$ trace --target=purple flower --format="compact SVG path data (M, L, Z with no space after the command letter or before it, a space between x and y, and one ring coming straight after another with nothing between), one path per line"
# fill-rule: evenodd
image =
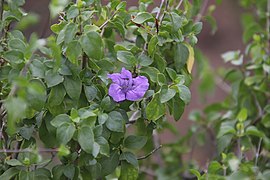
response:
M132 73L124 68L122 68L121 73L118 73L108 74L108 78L109 78L114 82L110 85L109 90L109 94L113 99L114 101L119 102L125 100L136 101L142 98L147 90L148 90L149 85L148 80L145 76L139 76L135 78L132 78Z

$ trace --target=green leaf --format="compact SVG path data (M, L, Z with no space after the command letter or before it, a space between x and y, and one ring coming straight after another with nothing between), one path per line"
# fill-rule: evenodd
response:
M63 171L64 175L69 179L73 179L73 178L75 174L75 166L73 164L70 164L66 165Z
M30 107L38 111L41 111L44 107L47 99L47 95L46 88L42 81L38 79L34 79L32 80L31 80L29 85L27 89L27 96L26 98L28 102L29 107Z
M173 116L175 121L178 121L181 117L184 111L185 107L185 103L177 96L176 96L168 102L168 106L170 107L170 112Z
M72 123L71 119L70 118L67 114L61 114L57 116L50 122L52 126L57 127L59 127L66 123Z
M100 154L104 155L108 157L109 157L110 149L110 147L108 141L103 137L101 136L95 139L95 141L99 144L100 148Z
M107 121L109 117L108 114L104 113L98 115L98 120L99 124L103 124Z
M84 151L88 153L92 153L93 149L94 139L94 134L92 128L88 126L85 126L81 127L78 131L78 141L81 147Z
M227 134L235 134L236 132L236 131L232 123L230 122L223 122L220 127L217 137L218 138L219 138Z
M20 39L14 38L16 39L11 39L8 43L9 48L12 50L20 51L20 52L24 53L26 48L26 46L24 42Z
M145 22L154 21L154 18L150 13L146 12L141 12L137 14L137 15L132 21L137 24L143 24Z
M103 157L100 161L100 163L102 167L102 176L106 176L114 172L117 167L119 164L119 156L118 151L112 151L109 157Z
M45 67L43 63L39 60L35 60L37 59L33 60L31 64L30 65L30 69L32 73L32 74L34 77L43 78L45 77Z
M24 56L22 52L14 50L10 50L12 51L6 51L3 56L5 60L9 61L7 62L18 64L23 62L24 60Z
M77 6L73 5L67 10L67 19L71 19L77 17L79 14L79 10Z
M92 111L94 110L86 108L83 108L79 109L78 113L80 118L82 119L86 119L90 117L93 117L98 116Z
M19 171L17 168L13 167L12 167L10 168L3 173L0 177L0 179L6 180L10 180L11 179L20 172Z
M177 77L177 74L174 69L173 69L166 67L166 69L165 67L166 71L171 79L172 80L174 81Z
M19 133L22 137L28 140L31 138L34 131L34 126L29 126L31 127L24 127L20 128Z
M174 52L174 61L175 67L177 72L180 72L186 63L189 57L189 51L187 47L183 44L182 43L178 43L175 45Z
M192 169L188 170L198 178L198 180L200 180L201 176L200 172L198 170L194 169Z
M249 126L248 128L247 126L246 133L247 135L251 135L260 137L264 137L265 136L263 132L257 129L257 127L253 126Z
M110 130L116 132L124 132L124 126L125 122L123 117L122 117L121 113L120 113L116 111L113 111L108 114L108 116L109 116L106 122L106 127Z
M100 104L100 107L106 111L108 111L108 112L113 110L116 106L117 105L116 102L114 102L109 96L105 96L107 97L103 98Z
M153 59L149 57L143 53L139 55L141 56L138 57L138 61L141 66L148 66L152 64L153 63Z
M166 86L162 86L160 93L160 99L161 103L164 103L170 100L175 96L176 92L174 89L169 88Z
M104 55L103 48L103 44L102 40L100 36L97 32L91 31L92 32L88 32L88 33L81 36L80 41L82 47L84 51L87 55L90 58L97 59L101 59Z
M126 7L126 1L124 1L120 2L116 7L117 12L119 10L124 10Z
M150 40L148 46L148 52L151 58L152 57L153 57L155 53L158 42L158 40L157 36L153 36Z
M124 161L122 161L121 164L121 174L119 180L136 180L138 179L138 175L139 173L138 168Z
M72 138L74 133L75 133L76 129L73 123L64 123L62 124L57 128L56 135L57 140L62 144L64 144L64 145L68 143Z
M138 167L138 162L137 158L133 153L129 152L123 152L120 156L120 160L125 160L129 163L136 167Z
M219 139L218 137L217 146L218 154L222 153L229 145L231 142L234 135L232 134L225 134L225 135L220 137Z
M181 99L186 103L184 104L188 104L190 101L191 97L191 93L189 89L189 88L184 85L177 85L179 92L180 99Z
M60 85L57 85L51 88L51 89L48 99L48 103L51 107L52 106L60 105L63 101L66 94L65 88L64 88L63 84L58 84Z
M157 93L147 106L146 109L146 115L149 120L155 121L159 119L161 117L165 115L165 105L160 102L160 98L158 94Z
M157 82L157 76L159 72L158 69L157 69L153 67L142 67L141 69L141 73L144 74L145 74L149 77L152 82Z
M124 140L123 145L125 148L137 150L137 149L141 149L146 143L147 141L147 137L143 136L139 136L131 135L127 137Z
M76 24L71 22L67 24L60 32L57 39L57 43L58 45L64 41L67 44L72 41L78 29Z
M200 33L202 29L203 25L203 23L201 22L197 22L193 25L192 30L194 33L196 35Z
M161 86L167 84L167 81L165 75L162 73L158 73L157 76L157 80L159 85Z
M268 112L267 114L263 116L262 121L263 126L264 124L264 127L269 128L270 128L270 115Z
M52 87L57 85L64 81L64 80L63 76L59 75L56 71L55 73L51 68L50 70L46 71L45 77L45 81L46 81L48 87Z
M74 78L70 77L72 76L65 76L65 78L64 83L63 83L67 93L71 99L78 100L80 96L82 88L82 83L81 81L78 77Z
M19 160L15 159L11 159L5 162L7 163L7 164L11 166L19 166L23 165Z
M97 96L97 90L95 86L84 86L84 90L85 94L86 97L89 102L93 101Z
M78 41L74 40L75 41L71 41L67 46L66 54L68 59L74 64L78 64L79 59L78 59L79 57L82 53L82 49L80 43Z
M246 108L242 108L239 113L238 112L237 118L240 122L244 122L247 118L248 114L248 112Z
M22 98L16 97L17 98L13 97L15 98L10 98L5 101L4 105L8 113L7 116L7 133L10 135L14 134L16 131L16 122L18 122L24 117L25 117L26 112L27 108L27 106L26 102Z
M216 171L220 171L218 170L222 169L222 165L218 162L216 161L212 161L209 166L208 169L209 174L214 174L218 172Z
M117 54L117 59L122 62L129 65L135 65L136 63L136 59L132 53L128 51L118 51Z

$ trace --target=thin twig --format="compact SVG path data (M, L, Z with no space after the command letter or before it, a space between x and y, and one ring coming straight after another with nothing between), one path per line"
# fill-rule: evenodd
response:
M42 168L44 168L50 164L53 160L56 155L55 152L51 152L51 157L50 161L47 162L47 163L42 166Z
M267 40L267 52L269 55L269 52L270 44L269 46L270 41L269 43L270 39L270 0L268 0L267 3L267 9L266 16L267 14L266 22L266 26Z
M168 9L169 1L167 0L166 3L164 12L160 19L160 23L159 24L161 25L166 13L167 9Z
M20 76L24 76L22 77L26 76L28 69L33 60L34 59L29 59L28 61L23 68L20 73ZM8 97L14 96L16 93L19 87L16 85L14 85L9 94Z
M161 10L164 4L165 0L161 0L160 6L158 11L156 15L156 19L158 20L161 12Z
M18 149L14 150L8 149L0 149L0 153L19 153L30 152L30 153L32 152L36 152L35 150L31 149ZM58 148L54 148L56 149L38 149L37 152L42 153L41 152L47 153L56 152L60 151L58 149Z
M176 9L179 9L183 1L184 0L180 0L177 6L176 5Z
M159 147L160 145L160 140L156 129L155 131L154 129L153 134L154 135L152 135L155 148L155 149ZM155 155L157 160L157 164L162 167L164 163L163 162L162 157L161 159L161 154L160 153L156 153Z
M260 138L259 142L255 156L255 166L256 168L258 164L258 160L260 153L261 145L262 141L262 138Z
M157 176L155 172L151 169L149 169L145 167L140 167L140 172L142 172L150 176L155 177Z
M162 145L158 145L160 146L154 149L149 153L146 155L142 156L136 159L138 160L142 160L147 158L153 154L157 151L162 147Z
M103 29L105 27L116 14L118 11L115 11L110 18L109 18L98 28Z
M200 10L200 11L195 20L195 23L201 21L201 20L206 9L208 4L209 0L204 0L202 7Z
M3 17L4 7L4 0L1 0L1 8L0 15L0 19L1 21Z
M237 145L238 157L241 162L242 156L241 143L241 139L239 136L237 140Z
M226 93L229 94L231 93L231 89L230 85L229 85L223 80L218 76L216 76L215 79L214 79L217 86Z

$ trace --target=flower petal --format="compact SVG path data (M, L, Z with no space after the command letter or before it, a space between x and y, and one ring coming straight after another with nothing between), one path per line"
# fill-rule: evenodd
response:
M144 94L145 94L149 87L148 79L146 77L142 76L139 76L133 79L133 84L132 89L127 92L126 95L126 99L132 101L136 101L142 98L143 98Z
M121 71L121 77L124 78L132 79L132 73L128 70L127 70L123 67Z
M117 84L114 84L114 83L110 85L109 90L109 94L113 99L114 101L119 102L125 100L125 94L126 93L122 92L121 88L122 87Z
M120 84L121 80L121 74L119 73L115 73L111 74L108 74L108 78L110 78L114 84L115 83Z

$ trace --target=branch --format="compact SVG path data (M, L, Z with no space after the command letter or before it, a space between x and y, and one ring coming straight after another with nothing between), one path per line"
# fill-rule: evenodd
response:
M115 11L110 18L105 21L99 28L102 29L105 27L116 14L118 11Z
M142 156L136 159L138 160L142 160L147 158L153 154L162 147L162 145L158 145L160 146L156 148L151 151L151 152L144 156Z
M261 145L262 141L262 138L260 138L257 150L255 156L256 157L255 160L255 166L257 167L258 162L258 158L260 154Z
M204 0L204 2L201 9L200 10L200 11L195 20L195 23L201 21L202 18L205 11L207 7L208 3L209 0Z
M267 52L269 55L269 52L270 44L269 46L270 41L269 43L270 39L270 0L268 0L267 3L267 9L266 16L267 14L266 22L266 26L267 40Z
M154 130L153 133L153 140L155 148L155 149L159 147L160 146L159 137L156 130ZM163 166L164 162L163 164L163 161L161 157L161 154L160 153L156 153L155 155L157 159L157 164L160 164L158 165Z
M0 15L0 19L1 21L3 17L4 7L4 0L1 0L1 10Z
M179 9L183 1L184 0L180 0L177 6L176 5L176 9Z
M31 152L35 152L35 150L31 149L17 149L13 150L9 149L0 149L0 153L16 153ZM43 148L39 149L38 148L37 152L41 153L44 152L42 153L47 153L58 152L59 151L58 148L52 149L41 149Z
M156 19L158 20L161 12L161 10L164 4L165 0L161 0L160 6L158 11L156 15Z
M225 92L225 93L230 94L231 90L230 84L229 86L228 84L223 81L225 80L223 80L218 76L216 76L214 80L215 80L216 85Z
M145 167L140 167L140 171L150 176L155 177L157 176L155 172L151 169L149 169Z
M29 59L28 61L23 68L20 73L20 76L24 76L22 77L26 76L28 69L33 60L34 59ZM16 85L14 85L9 94L8 97L14 96L16 93L18 89L18 86Z

